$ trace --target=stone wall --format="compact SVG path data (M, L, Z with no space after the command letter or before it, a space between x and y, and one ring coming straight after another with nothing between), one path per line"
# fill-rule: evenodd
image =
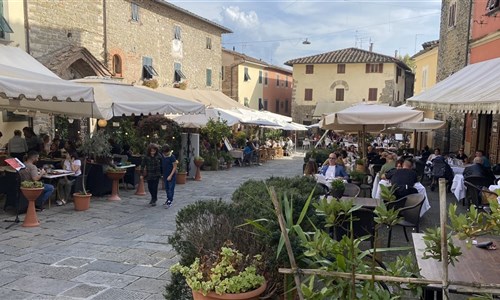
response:
M470 13L471 0L442 0L439 47L438 60L437 80L438 82L444 79L463 68L467 65ZM450 4L455 3L457 4L456 13L456 25L452 27L448 27L448 20Z
M104 61L104 47L103 49L104 37L103 8L102 1L79 1L77 5L69 5L68 1L60 0L38 0L36 1L28 1L28 16L30 29L29 34L30 54L36 58L40 57L70 45L81 46L85 47L99 60Z
M157 79L161 85L172 86L174 81L174 63L179 63L188 83L188 88L211 89L217 90L221 88L220 80L221 74L221 29L185 14L150 0L135 1L139 6L139 21L131 21L131 5L129 1L122 0L113 2L107 5L107 29L109 56L108 64L112 70L111 62L112 55L117 54L121 56L123 67L123 76L126 82L137 82L142 80L142 57L146 56L152 58L153 66L159 75ZM212 69L212 86L206 86L206 69ZM174 26L179 26L181 30L181 40L174 40ZM207 49L207 38L211 38L211 49Z

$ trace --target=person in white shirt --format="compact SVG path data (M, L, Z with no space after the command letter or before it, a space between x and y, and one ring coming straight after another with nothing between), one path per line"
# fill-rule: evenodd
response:
M66 176L62 178L58 181L57 188L59 199L55 202L59 206L66 204L66 201L70 199L71 195L71 191L72 187L75 182L76 178L82 174L81 167L81 161L78 156L75 150L71 152L66 152L66 157L63 163L63 169L66 171L70 171L76 173L71 176Z

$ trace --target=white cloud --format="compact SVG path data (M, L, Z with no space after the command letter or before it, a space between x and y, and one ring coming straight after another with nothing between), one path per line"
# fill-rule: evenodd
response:
M259 19L257 13L254 11L245 12L241 10L238 6L230 6L228 7L223 7L223 16L239 27L247 29L255 29L259 24Z

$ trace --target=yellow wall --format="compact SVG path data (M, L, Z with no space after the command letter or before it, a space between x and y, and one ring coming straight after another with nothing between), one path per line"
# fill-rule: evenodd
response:
M6 38L9 46L19 47L24 50L26 50L25 36L24 25L24 6L23 1L7 1L3 0L4 11L4 15L7 21L14 32L15 33L7 33Z
M246 62L238 66L238 99L241 104L245 104L245 98L247 98L249 102L248 103L250 108L254 109L258 109L259 102L259 98L263 99L263 93L264 71L262 66L260 66ZM244 81L244 68L248 68L248 73L250 77L250 80ZM262 71L263 76L262 83L259 83L259 71Z
M422 92L436 84L437 71L438 51L438 47L435 48L414 58L416 68L415 69L415 75L414 94L417 95ZM427 73L427 80L423 80L424 75L422 74L426 71Z
M378 94L377 98L379 102L389 102L387 97L381 95L388 81L395 84L396 72L396 65L392 63L385 63L383 66L383 73L366 73L366 63L357 63L355 64L346 64L345 70L345 74L337 74L337 64L318 64L314 65L314 74L305 74L306 64L295 64L293 67L293 77L296 84L294 101L296 101L296 105L315 105L319 102L334 102L336 98L336 88L344 88L344 102L358 103L364 100L368 102L369 88L378 88ZM396 101L398 90L400 95L399 101L404 101L404 81L405 75L403 71L398 80L394 95ZM304 101L305 89L313 89L313 101ZM389 96L391 102L393 97L392 93Z

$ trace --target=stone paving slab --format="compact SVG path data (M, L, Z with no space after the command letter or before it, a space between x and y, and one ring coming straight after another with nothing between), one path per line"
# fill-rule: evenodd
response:
M122 288L128 285L138 279L139 277L136 276L126 275L115 273L99 271L89 271L75 278L74 277L74 281L81 282L89 284L99 284L108 286L113 287Z
M51 296L55 296L77 285L76 283L64 280L59 280L48 278L39 277L39 276L28 275L12 282L3 287L24 292L29 292L34 294L41 295L46 297Z

